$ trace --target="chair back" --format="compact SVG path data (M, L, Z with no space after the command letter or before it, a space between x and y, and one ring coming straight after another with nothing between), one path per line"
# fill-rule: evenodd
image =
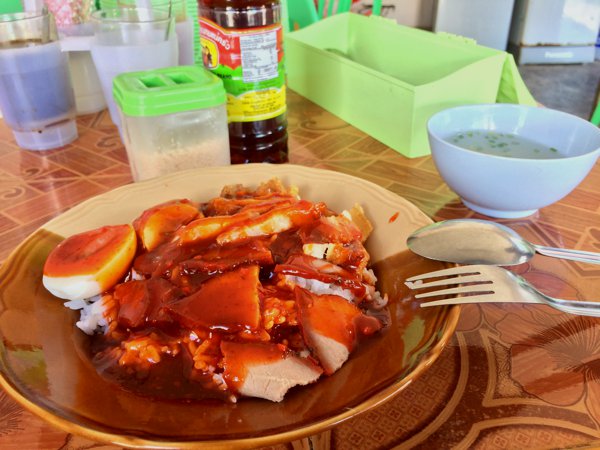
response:
M284 6L287 9L289 28L292 31L297 28L303 28L318 21L319 19L315 5L314 0L283 0Z
M600 126L600 81L596 92L595 102L595 106L593 106L593 110L590 119L591 123L592 123L597 126Z
M321 19L340 13L349 12L352 4L352 0L318 0L317 6L315 6L315 0L283 0L287 5L287 10L289 18L289 26L292 31L297 28L302 28L316 22ZM382 0L373 0L372 15L380 15Z
M318 0L318 15L321 19L338 13L349 12L351 7L352 1L350 0ZM327 9L327 11L324 10Z
M0 14L10 14L24 11L23 10L23 6L20 0L0 0Z

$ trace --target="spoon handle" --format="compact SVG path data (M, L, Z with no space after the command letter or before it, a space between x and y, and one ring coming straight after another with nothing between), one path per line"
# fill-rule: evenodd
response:
M538 245L534 245L535 250L539 253L547 256L595 264L600 264L600 253L591 252L557 248L549 247Z

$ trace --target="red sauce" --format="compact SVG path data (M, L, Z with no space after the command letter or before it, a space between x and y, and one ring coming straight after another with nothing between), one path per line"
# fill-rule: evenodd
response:
M130 225L117 225L113 226L106 226L69 237L60 243L49 255L44 266L44 274L53 277L71 276L93 274L104 268L107 262L114 258L115 253L119 253L124 247L131 247L131 253L135 252L135 237L133 229Z
M362 234L360 230L354 223L340 215L334 223L327 217L323 217L312 227L302 230L302 237L303 241L313 243L348 243L362 239Z
M231 216L217 216L200 218L192 222L186 227L181 229L179 233L177 233L179 239L182 244L187 245L191 243L202 242L211 240L227 228L243 222L252 217L252 213L244 213Z
M147 248L153 249L160 244L168 241L173 233L183 225L187 224L196 218L199 214L198 207L189 201L190 200L176 200L158 205L147 210L138 218L134 221L133 225L137 233L141 236L143 241Z
M396 221L399 216L399 212L397 212L391 216L388 221L388 223L392 223Z
M201 285L198 291L191 295L168 305L167 310L174 315L182 325L190 329L202 327L221 330L228 333L232 333L246 329L254 330L258 328L260 323L260 308L258 294L259 278L259 267L255 265L237 269L209 279Z
M228 401L231 395L229 391L215 389L212 375L197 371L193 369L194 362L189 352L181 352L176 355L163 355L159 363L147 368L140 367L128 368L115 362L114 346L118 342L107 342L97 337L92 341L91 351L93 364L101 375L124 389L146 397L183 401L196 400L201 400L205 401L215 399L219 401ZM155 330L164 341L173 337L165 335L160 331Z
M324 295L319 297L318 301L314 301L314 297L303 290L297 290L302 293L296 295L299 302L302 313L302 323L304 329L308 328L320 335L328 337L342 344L351 352L356 344L356 330L354 324L354 319L361 313L356 307L340 297L331 295Z
M272 254L274 262L281 265L284 262L293 254L302 252L302 241L296 229L278 234L274 241L270 244L270 250Z
M283 358L289 353L307 351L303 331L307 326L353 349L359 336L373 334L383 326L378 319L366 315L362 309L340 297L332 295L318 296L299 289L300 295L280 275L288 274L333 284L353 292L360 303L367 291L352 262L343 267L302 254L303 236L335 236L329 225L319 231L321 216L332 214L324 204L299 201L269 197L267 201L272 209L253 201L251 196L209 202L215 213L239 204L234 216L212 216L198 219L169 232L174 237L151 251L140 249L133 265L139 280L129 279L108 293L115 311L108 335L94 335L92 349L93 359L99 372L123 387L144 395L183 399L230 398L242 385L249 367ZM284 214L292 223L291 230L260 237L245 236L237 241L219 242L219 237L235 228L259 223L277 214ZM344 241L356 231L347 224L340 230L340 239ZM202 226L216 223L217 232L210 228L205 234ZM209 209L205 204L198 207L206 214ZM352 241L348 245L363 245ZM223 378L229 387L224 389Z
M267 243L264 240L256 239L249 242L245 242L239 245L229 247L211 246L201 253L188 260L184 261L179 264L184 273L189 274L201 272L223 272L237 267L241 265L250 263L262 266L271 266L273 263L273 257Z
M137 328L148 325L158 326L173 323L172 318L164 311L164 306L174 299L181 295L178 288L163 278L151 278L146 280L139 280L121 284L117 286L114 293L114 297L119 304L119 309L117 319L120 325L127 328Z
M296 288L296 298L301 310L302 325L304 329L309 329L313 332L332 339L344 345L350 352L355 348L359 334L367 333L372 334L373 321L378 324L377 330L381 329L381 324L375 318L364 316L363 312L352 303L341 297L334 295L316 295L304 289ZM305 338L311 339L305 332Z

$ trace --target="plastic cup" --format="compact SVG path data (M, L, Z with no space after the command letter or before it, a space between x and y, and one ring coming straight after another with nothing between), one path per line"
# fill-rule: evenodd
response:
M94 38L91 45L91 53L98 74L113 123L120 128L120 119L119 112L112 95L114 77L121 73L155 69L174 66L178 65L178 46L173 17L163 10L130 7L96 11L92 15L91 21L94 26Z
M90 49L90 42L94 32L91 23L81 23L65 26L59 29L60 42L62 51L67 53L72 84L75 96L76 111L78 115L89 114L97 112L106 108L106 103L97 71L91 56Z
M17 143L21 148L32 150L47 150L64 146L77 138L76 114L74 96L66 56L61 51L53 19L46 11L33 13L29 12L4 15L0 15L0 109L7 124L12 130Z
M152 8L162 10L168 12L175 20L175 26L178 39L179 53L178 59L180 65L194 65L194 25L193 20L188 14L185 0L144 0L151 4ZM101 0L100 5L102 9L111 9L121 7L141 7L140 0ZM188 0L195 4L197 0Z

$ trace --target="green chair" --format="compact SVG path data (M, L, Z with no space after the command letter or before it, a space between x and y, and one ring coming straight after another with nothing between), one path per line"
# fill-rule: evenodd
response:
M315 0L283 0L287 1L287 5L290 29L302 28L316 22L322 18L330 16L334 14L346 12L350 11L352 0L318 0L318 7L315 6ZM382 0L373 0L372 15L381 15Z
M21 0L1 0L0 3L0 14L8 14L12 13L21 12L23 11L23 6L21 2Z
M284 6L287 10L289 30L293 31L297 28L303 28L318 21L319 17L313 0L283 0Z
M591 122L592 123L597 126L600 126L600 103L598 103L594 111L590 120Z
M596 94L595 106L591 116L590 121L593 125L600 126L600 84L599 82L598 88Z
M326 0L318 0L318 17L323 18L326 16L330 16L336 13L348 12L350 10L352 2L351 0L329 0L326 15L325 14L325 10Z

